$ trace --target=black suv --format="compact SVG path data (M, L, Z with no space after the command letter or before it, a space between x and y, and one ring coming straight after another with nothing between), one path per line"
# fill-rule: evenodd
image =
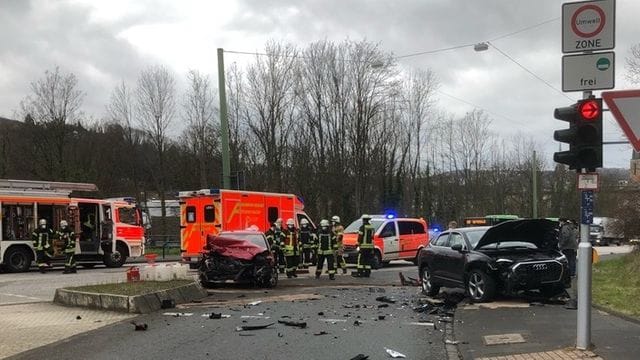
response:
M515 294L524 290L539 290L542 295L550 297L561 293L570 282L567 260L557 248L557 222L544 219L524 219L504 222L492 227L472 227L452 229L443 232L419 253L418 266L423 292L428 295L432 296L438 293L441 286L463 288L473 301L480 302L490 301L498 291L508 294Z

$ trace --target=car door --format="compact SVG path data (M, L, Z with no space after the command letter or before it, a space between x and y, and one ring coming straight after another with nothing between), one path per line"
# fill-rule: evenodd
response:
M388 261L393 260L398 258L399 254L399 246L398 233L397 228L396 221L388 221L382 228L379 234L384 246L383 261Z
M432 275L439 278L444 278L446 274L445 273L445 252L448 245L449 232L444 232L439 235L434 241L432 241L427 252L431 255L429 260L427 258L427 263L430 268Z
M452 281L459 283L463 283L464 275L464 267L466 256L466 245L463 234L456 232L452 232L449 238L448 246L444 249L445 257L445 265L446 277ZM463 248L462 252L451 248L455 245L461 245Z

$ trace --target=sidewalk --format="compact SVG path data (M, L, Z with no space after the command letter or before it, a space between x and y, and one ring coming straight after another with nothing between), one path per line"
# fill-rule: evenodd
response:
M613 360L638 359L640 350L640 323L626 320L592 308L591 335L593 347L590 352L575 351L577 311L567 310L561 305L542 304L535 306L521 300L505 300L486 304L460 305L456 311L454 330L460 353L463 359L584 359L588 358Z

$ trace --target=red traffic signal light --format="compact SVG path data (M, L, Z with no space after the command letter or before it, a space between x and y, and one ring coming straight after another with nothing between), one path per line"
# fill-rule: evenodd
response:
M596 120L601 113L601 101L593 99L589 99L589 100L579 103L579 107L578 111L580 115L584 121L592 121Z

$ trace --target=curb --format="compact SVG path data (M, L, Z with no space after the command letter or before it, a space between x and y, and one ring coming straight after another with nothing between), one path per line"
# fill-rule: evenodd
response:
M608 314L622 319L636 324L640 324L640 318L634 317L630 315L617 311L602 305L596 304L592 302L592 307Z
M161 309L163 300L174 300L176 305L189 302L203 298L207 296L207 292L198 282L194 282L186 285L153 293L132 296L83 292L61 288L56 290L53 302L65 306L85 307L93 309L115 311L142 314L150 313Z

